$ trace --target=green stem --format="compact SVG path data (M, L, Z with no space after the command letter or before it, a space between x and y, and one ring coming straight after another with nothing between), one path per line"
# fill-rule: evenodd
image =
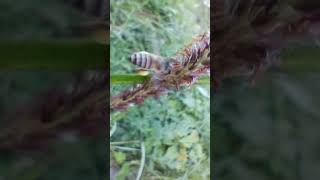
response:
M115 75L111 75L111 76L110 80L111 84L131 84L142 83L149 80L151 77L150 75L146 76L143 76L135 74L117 74Z
M114 74L116 75L111 75L111 84L131 84L142 83L149 80L151 77L150 75L146 76L142 76L137 74ZM210 77L208 76L202 76L204 77L200 77L197 82L199 84L209 84L210 82Z

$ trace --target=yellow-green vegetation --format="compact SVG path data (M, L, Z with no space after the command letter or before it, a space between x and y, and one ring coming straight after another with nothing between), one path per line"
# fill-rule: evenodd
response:
M210 149L210 110L209 83L200 83L191 87L172 92L157 99L147 99L141 106L134 106L125 111L113 112L109 121L111 141L110 161L112 174L118 179L135 179L144 168L140 179L210 179L210 173L209 155ZM209 7L202 1L189 0L185 1L180 0L174 1L162 0L158 1L146 0L135 1L111 0L110 24L110 48L111 74L114 78L119 74L132 74L135 67L126 59L132 52L145 51L166 56L172 56L180 49L191 41L193 36L208 30L209 26ZM111 84L111 96L115 95L133 84ZM144 147L145 151L140 150Z

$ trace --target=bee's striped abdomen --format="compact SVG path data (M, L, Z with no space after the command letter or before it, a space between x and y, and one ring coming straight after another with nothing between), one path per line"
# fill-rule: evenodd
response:
M138 52L133 54L129 57L129 61L134 64L142 68L147 69L158 71L160 71L164 70L164 61L162 57L149 53L142 51L143 52Z
M148 53L144 53L143 52L139 53L135 53L134 56L134 60L137 62L133 63L140 67L147 69L151 69L153 64L153 61L155 61L154 57L152 57L152 55Z

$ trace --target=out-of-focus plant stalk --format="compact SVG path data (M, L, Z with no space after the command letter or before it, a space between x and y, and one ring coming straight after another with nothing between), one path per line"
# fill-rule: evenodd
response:
M297 44L306 45L310 45L314 39L319 38L320 32L320 2L313 0L304 1L300 0L291 1L291 0L278 1L274 0L259 0L247 1L243 0L231 1L217 0L213 2L213 12L211 15L211 21L214 25L214 53L212 58L214 59L213 70L213 77L218 84L224 79L228 77L243 75L250 75L254 80L257 74L278 63L284 63L279 69L286 71L289 69L294 69L298 71L307 67L314 69L318 67L314 61L319 56L313 42L313 46L306 46L300 49L295 49L296 56L288 54L287 48Z
M110 82L112 85L123 84L141 84L146 82L150 80L152 76L150 75L144 76L136 74L115 74L110 76ZM204 77L200 77L197 82L199 84L210 84L210 77L208 76L202 76Z
M1 58L0 65L0 70L77 70L100 69L106 68L106 60L109 55L109 45L108 45L91 41L93 40L66 39L59 40L23 41L18 41L0 42L0 47L1 51L0 58Z

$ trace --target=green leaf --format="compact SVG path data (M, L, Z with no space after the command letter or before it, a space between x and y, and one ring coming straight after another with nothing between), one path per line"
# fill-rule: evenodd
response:
M183 145L187 147L191 147L192 145L193 144L199 142L199 135L197 131L192 131L191 134L181 139L180 141Z
M121 152L114 152L113 154L115 159L117 163L122 164L126 159L126 154L125 154Z
M129 163L125 163L121 168L119 172L118 170L117 178L115 179L120 180L125 180L127 176L128 176L130 172Z
M210 95L208 91L202 87L201 86L197 86L197 90L201 93L200 94L207 98L210 98Z
M189 156L190 156L192 160L200 160L205 158L205 153L204 155L203 149L201 145L202 144L195 144L191 150L189 154Z
M187 97L182 100L184 104L188 106L189 107L195 107L196 105L196 104L195 100L193 96L189 96Z

